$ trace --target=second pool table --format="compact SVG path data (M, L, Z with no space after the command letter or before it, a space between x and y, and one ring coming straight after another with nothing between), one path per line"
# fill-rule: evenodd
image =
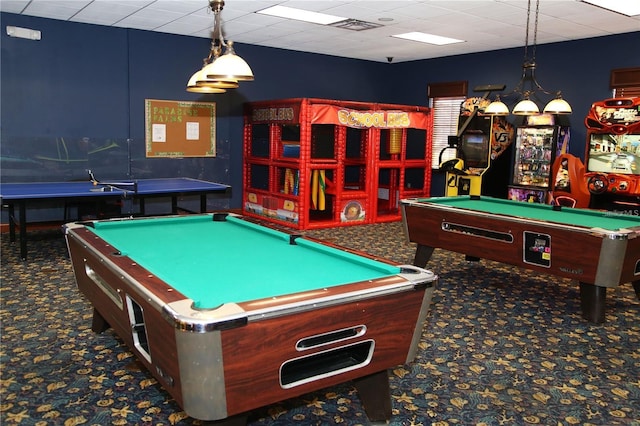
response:
M634 285L636 294L640 297L640 217L604 211L560 207L480 196L419 198L402 200L402 209L405 232L408 240L417 243L414 265L425 266L436 247L464 254L472 258L482 258L505 263L579 281L582 313L583 317L591 322L600 323L605 321L606 289L630 282Z
M67 224L64 229L78 287L94 306L93 330L99 332L111 326L190 417L230 424L246 421L247 413L253 409L353 379L368 417L373 421L390 420L391 404L387 368L413 361L437 278L432 272L410 265L399 266L310 239L282 232L226 214L199 215L109 220Z

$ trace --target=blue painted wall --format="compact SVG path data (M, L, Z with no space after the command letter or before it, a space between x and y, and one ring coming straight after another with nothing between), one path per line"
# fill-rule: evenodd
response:
M572 105L573 113L567 117L572 127L571 153L583 158L586 144L586 130L583 122L593 102L611 97L612 92L609 86L610 71L617 68L640 67L640 31L626 34L586 39L577 41L539 45L536 50L536 77L545 90L552 92L562 91L563 97ZM509 93L520 80L524 51L523 47L429 60L396 64L392 72L402 76L393 90L384 94L385 98L392 102L412 104L418 102L423 102L426 95L426 82L469 80L469 96L481 96L471 92L475 86L490 84L507 84L504 93Z
M210 40L199 38L67 22L2 13L0 20L3 29L8 25L37 29L43 33L40 42L11 38L1 31L1 135L2 181L77 179L85 177L85 168L97 169L104 178L189 176L222 182L234 187L227 207L240 208L242 181L242 104L249 101L301 97L427 105L427 83L468 79L470 89L478 85L504 83L509 91L519 80L523 52L522 48L394 64L372 62L238 44L235 50L252 66L256 79L222 95L199 95L184 91L188 77L201 65L209 50ZM564 96L573 105L571 153L583 157L585 131L582 122L591 103L611 96L608 82L610 69L640 66L640 32L570 42L541 45L537 47L538 79L547 90L562 89ZM218 158L202 159L146 159L144 145L144 99L196 100L216 102ZM33 160L36 155L71 159L84 155L88 161L75 163ZM86 154L88 142L94 148L113 143L118 147L105 153ZM437 195L439 188L434 180L433 192Z

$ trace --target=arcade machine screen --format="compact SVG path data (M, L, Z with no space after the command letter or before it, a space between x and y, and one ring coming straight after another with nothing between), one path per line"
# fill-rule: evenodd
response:
M626 134L620 135L591 133L589 136L589 146L587 168L588 171L609 174L640 175L640 134Z
M623 206L634 206L633 211L640 205L640 98L613 98L594 103L585 119L585 124L588 131L587 140L588 144L586 152L586 172L587 186L592 195L592 207L612 210L627 209Z
M482 133L464 133L461 138L460 143L460 148L464 154L465 158L465 165L469 168L476 168L485 169L489 167L489 140L488 136Z

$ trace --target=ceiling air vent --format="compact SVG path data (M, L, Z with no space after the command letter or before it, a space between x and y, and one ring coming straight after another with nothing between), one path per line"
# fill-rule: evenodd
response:
M382 26L381 24L372 23L355 19L348 19L341 21L329 25L334 27L341 28L356 31L361 31L376 28Z

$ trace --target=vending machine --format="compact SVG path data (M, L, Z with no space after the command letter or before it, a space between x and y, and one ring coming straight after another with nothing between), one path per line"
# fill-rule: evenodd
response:
M527 117L526 124L517 128L514 149L514 157L511 182L508 191L508 199L530 202L546 203L548 199L553 163L556 157L567 152L570 135L570 127L555 125L555 117L549 113Z

